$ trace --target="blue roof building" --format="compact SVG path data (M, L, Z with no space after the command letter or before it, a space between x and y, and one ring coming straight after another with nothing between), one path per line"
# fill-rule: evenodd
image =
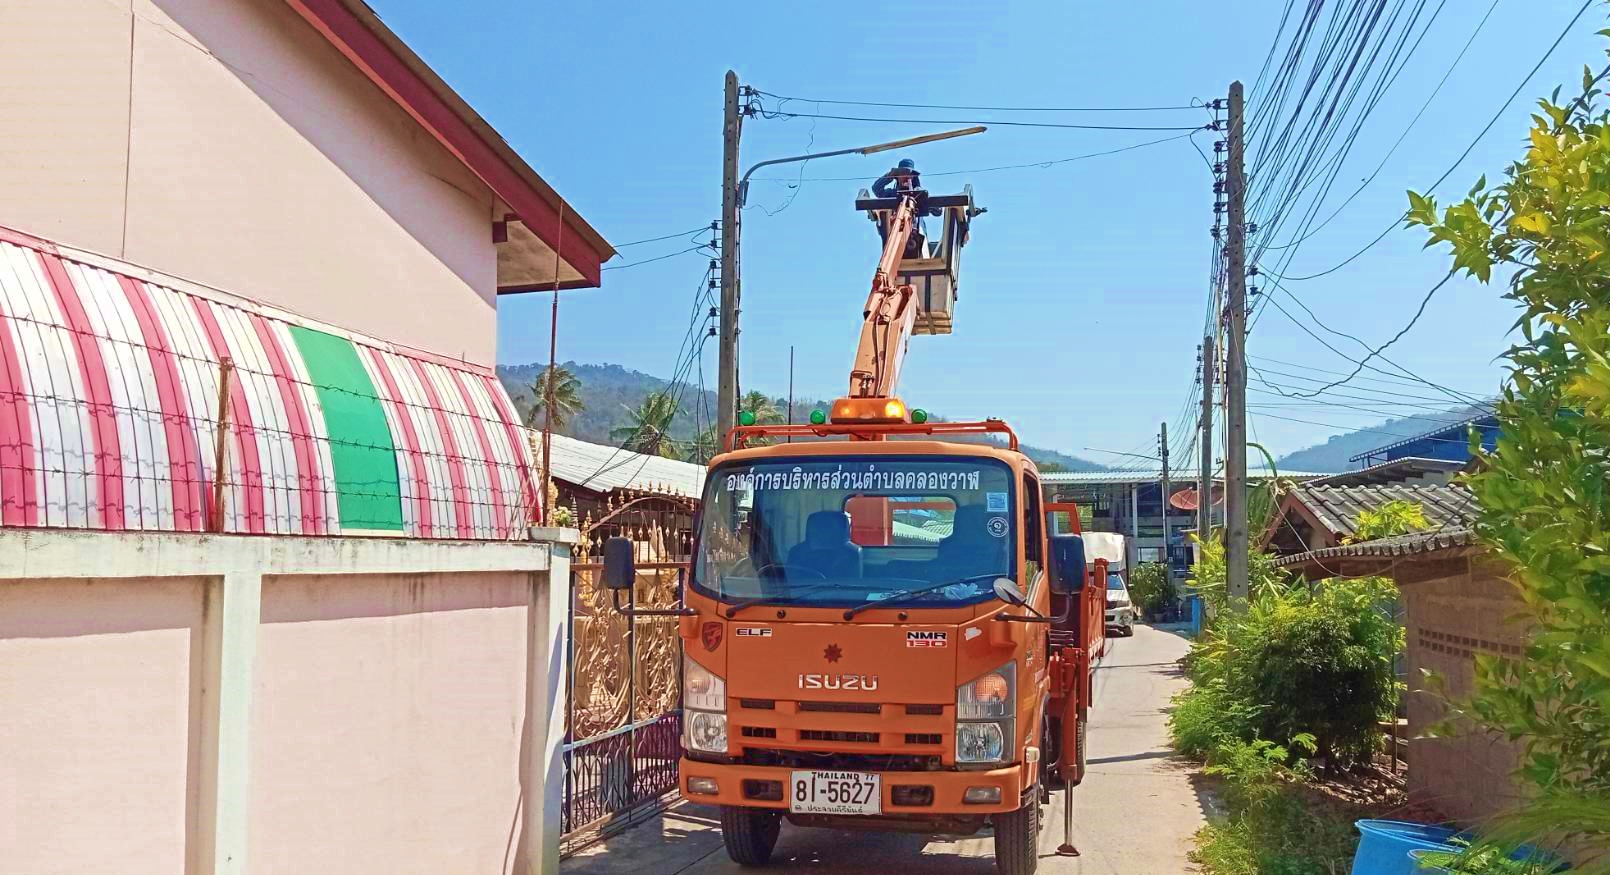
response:
M1481 444L1486 451L1494 450L1500 429L1495 415L1483 414L1353 456L1349 461L1368 467L1405 458L1415 458L1467 462L1472 458L1468 431L1475 429L1481 433Z

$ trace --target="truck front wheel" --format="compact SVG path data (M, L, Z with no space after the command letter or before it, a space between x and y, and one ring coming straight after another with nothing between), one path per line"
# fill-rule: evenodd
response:
M741 866L752 867L764 866L768 863L779 836L781 817L780 813L763 809L757 809L723 805L720 810L721 829L724 844L729 857Z
M1030 800L1018 810L993 816L994 844L997 867L1000 875L1032 875L1037 871L1038 855L1038 841L1040 829L1040 807L1037 794L1030 794Z

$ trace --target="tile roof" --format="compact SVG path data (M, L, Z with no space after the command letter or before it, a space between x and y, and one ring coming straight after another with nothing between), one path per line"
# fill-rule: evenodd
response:
M1376 510L1390 501L1401 500L1420 505L1433 529L1465 528L1475 515L1476 509L1474 495L1464 486L1453 484L1378 484L1354 486L1330 486L1303 484L1293 488L1287 500L1301 503L1320 523L1340 540L1354 536L1359 514L1365 510Z
M1465 527L1454 527L1326 548L1279 558L1274 564L1278 567L1294 567L1328 559L1368 557L1399 558L1452 550L1467 553L1478 545L1472 530Z

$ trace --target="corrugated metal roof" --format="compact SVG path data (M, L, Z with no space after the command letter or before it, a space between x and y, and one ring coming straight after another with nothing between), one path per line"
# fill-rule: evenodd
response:
M1416 457L1405 457L1364 468L1328 475L1314 481L1309 485L1358 485L1399 481L1428 474L1451 474L1465 467L1466 462Z
M1397 558L1453 550L1467 553L1478 546L1474 533L1469 528L1455 527L1327 548L1280 558L1274 563L1278 567L1293 567L1328 559L1371 557Z
M554 433L552 437L553 453L552 476L577 486L599 492L628 489L698 498L702 495L706 469L701 465L660 457L641 454L606 445L597 444ZM534 433L538 458L540 458L540 433Z
M398 534L412 537L502 539L523 537L536 509L528 448L505 390L490 371L319 324L288 312L0 227L0 526L39 526L115 530L220 531L278 535Z
M1387 444L1350 457L1350 461L1357 461L1373 455L1386 452L1421 441L1438 439L1454 441L1462 443L1469 429L1473 426L1480 428L1495 427L1499 424L1496 415L1488 413L1472 416L1458 422L1453 423ZM1458 435L1451 438L1446 435Z
M1359 515L1363 510L1375 510L1393 500L1407 501L1421 506L1430 525L1436 529L1463 528L1475 517L1476 507L1474 495L1463 486L1454 484L1383 484L1352 486L1319 486L1307 484L1294 487L1289 499L1298 502L1339 540L1354 536Z

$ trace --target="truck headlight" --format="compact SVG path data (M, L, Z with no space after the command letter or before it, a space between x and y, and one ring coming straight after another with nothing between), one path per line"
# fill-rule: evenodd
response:
M723 713L690 711L685 741L688 749L711 753L726 753L728 749L727 734L727 716Z
M958 762L980 763L1002 761L1005 748L1005 730L1002 723L994 722L977 722L973 723L958 723L956 741Z
M695 710L724 712L726 708L724 680L695 661L684 657L683 694L684 707Z
M1015 677L1015 662L1009 662L1000 667L960 686L957 692L956 760L960 763L978 763L1001 762L1009 759L1008 742L1013 736L1016 698Z
M684 745L690 750L711 753L726 753L728 749L726 705L724 680L695 661L684 656L683 673L683 701L685 713Z

